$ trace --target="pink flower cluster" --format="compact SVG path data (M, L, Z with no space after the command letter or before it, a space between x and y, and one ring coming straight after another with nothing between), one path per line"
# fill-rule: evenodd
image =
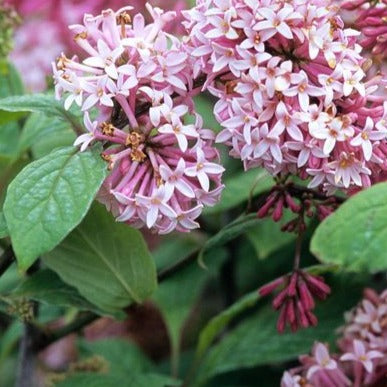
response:
M339 188L368 187L372 182L386 179L387 131L386 124L387 104L383 105L383 98L372 95L381 81L380 76L364 83L366 60L360 55L361 47L356 43L359 33L351 29L345 29L337 7L328 0L198 0L196 7L184 13L189 34L187 50L194 59L194 76L204 72L208 77L205 87L218 98L214 112L217 119L224 128L217 136L216 141L231 146L230 154L242 160L246 169L257 166L263 166L274 175L295 174L304 179L310 178L309 187L322 187L328 194Z
M102 142L104 146L103 158L108 161L111 174L104 183L99 197L120 221L139 227L145 226L160 233L167 233L173 230L188 231L199 226L196 220L205 205L215 205L223 188L221 178L224 168L218 164L218 153L213 146L214 132L202 128L202 118L196 113L192 97L196 93L190 60L181 42L175 37L165 32L164 27L176 17L176 12L165 12L148 4L147 8L154 22L147 24L141 14L131 15L132 7L126 7L114 12L108 9L97 16L85 15L84 24L70 27L75 34L75 40L88 56L81 62L75 57L70 59L62 55L54 67L54 75L58 99L64 94L66 110L74 103L82 108L88 133L81 135L75 142L83 151L93 142ZM94 107L98 107L99 115L95 121L89 119Z
M134 7L136 12L145 12L145 1L141 0L64 0L6 0L6 2L14 6L24 20L20 27L16 29L15 38L15 48L10 57L19 70L27 87L32 91L41 91L47 88L46 80L51 70L50 64L60 52L65 51L73 52L76 47L68 30L68 24L80 22L85 13L97 13L108 6L114 9L129 4ZM153 4L162 6L166 9L179 11L185 7L185 0L174 1L168 0L156 0ZM182 33L184 28L177 29L178 22L175 26L171 24L167 26L169 30Z
M281 383L281 387L299 387L309 385L320 387L353 386L357 387L364 386L380 386L385 385L387 370L387 289L380 296L372 290L368 289L365 292L365 297L359 305L346 316L346 324L342 331L342 336L338 342L340 353L330 355L327 346L322 343L316 343L312 351L312 356L300 356L300 366L284 373Z

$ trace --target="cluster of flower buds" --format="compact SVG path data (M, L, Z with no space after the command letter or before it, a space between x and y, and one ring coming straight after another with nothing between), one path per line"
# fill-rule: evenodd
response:
M356 11L356 18L353 23L362 33L362 38L358 41L364 48L372 51L372 55L381 56L381 59L387 59L387 0L378 0L374 1L364 0L347 0L341 3L341 9L352 11Z
M100 192L99 199L109 208L119 221L126 222L135 227L147 227L160 233L167 233L174 230L185 231L198 227L196 219L200 214L204 205L215 205L223 188L221 177L224 169L218 162L218 153L213 146L214 132L202 128L202 118L196 113L192 97L196 91L192 71L192 65L184 47L178 39L164 31L164 27L176 17L176 12L165 12L148 4L147 8L153 19L152 23L146 24L142 14L130 15L132 7L126 7L114 12L108 9L97 16L85 15L84 24L70 27L75 32L75 40L88 56L82 61L62 55L54 67L54 75L58 99L65 94L65 106L68 110L74 102L84 111L85 123L88 133L82 135L74 142L84 150L93 142L102 142L104 146L103 157L108 163L111 171ZM90 118L90 113L96 106L100 114L94 122Z
M329 194L340 188L346 190L356 186L367 187L372 183L386 178L387 131L386 124L387 104L383 105L383 98L373 95L381 81L381 75L365 82L365 74L370 62L361 56L361 46L357 44L358 32L352 29L345 29L344 24L338 13L339 9L332 1L307 0L198 0L196 7L184 13L188 31L187 50L195 60L194 67L195 77L203 71L207 76L205 87L219 99L214 110L216 118L224 128L217 136L216 141L231 146L230 155L241 159L246 169L257 166L263 166L274 175L295 174L304 179L311 178L309 187L321 187Z
M330 355L327 346L322 343L315 343L311 356L304 355L299 358L302 365L284 373L281 383L281 387L295 387L309 385L318 387L355 386L380 386L385 385L387 370L387 289L380 295L370 289L365 289L365 297L359 305L346 316L346 324L342 331L343 335L338 342L340 353Z
M274 297L272 304L273 308L280 311L279 318L277 324L277 329L281 334L285 329L287 323L293 332L300 327L305 328L317 325L317 318L312 312L315 307L314 297L324 300L330 292L329 286L325 283L323 278L318 276L312 275L301 270L295 270L293 273L279 278L260 288L259 292L261 296L265 296L271 293L282 285L283 289Z
M327 197L312 190L305 189L304 187L299 187L291 182L284 181L277 184L272 188L264 203L258 210L257 215L260 219L271 215L272 219L276 222L280 221L283 217L284 211L287 208L297 216L285 224L281 227L281 231L303 233L306 229L305 217L311 218L315 216L321 221L331 214L341 204L341 199L335 196L331 196Z

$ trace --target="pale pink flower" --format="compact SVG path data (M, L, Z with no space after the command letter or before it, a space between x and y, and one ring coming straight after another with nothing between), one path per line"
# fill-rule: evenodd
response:
M382 140L387 138L387 130L383 131L379 130L372 130L374 126L373 120L369 117L367 117L366 124L362 131L355 137L351 140L351 145L356 146L361 146L362 148L365 160L370 160L373 151L372 142L370 141L377 141Z
M111 90L115 88L109 85L110 81L107 76L101 76L96 83L91 83L85 82L83 85L83 90L84 94L88 93L88 97L85 100L82 105L82 110L84 111L88 110L92 107L98 103L105 106L109 107L113 107L114 103L113 102L113 93L109 92Z
M354 318L354 323L367 326L371 328L374 332L378 333L382 333L383 329L382 328L382 321L383 317L387 315L387 305L385 304L375 306L370 300L364 299L361 305L361 309L358 312Z
M253 28L257 31L262 31L261 34L263 40L268 40L277 33L278 33L285 37L292 40L293 36L292 32L287 22L296 19L301 19L302 15L294 10L290 5L281 9L278 13L274 11L270 8L259 8L258 12L265 20L257 23Z
M301 387L301 381L302 379L300 375L293 375L286 371L283 376L281 380L281 387Z
M342 355L340 358L341 361L350 361L359 362L363 365L367 372L371 373L373 369L374 365L373 359L381 358L384 356L381 352L373 350L367 351L365 346L363 342L355 339L353 342L353 352L349 352Z
M218 38L224 36L229 39L238 39L239 36L235 29L231 26L232 17L232 13L226 13L223 18L216 16L211 16L209 20L214 27L214 28L209 30L205 35L206 38Z
M351 185L349 184L354 184L358 186L362 186L362 175L370 175L371 171L366 167L362 161L357 159L354 155L350 153L342 152L340 155L338 160L326 164L335 171L335 183L337 184L342 183L346 189Z
M376 128L377 129L382 132L387 131L387 101L385 101L383 105L384 111L383 116L377 122L375 126Z
M197 159L194 165L186 168L185 173L188 176L193 177L197 177L204 191L208 192L210 187L210 180L208 175L215 175L223 172L224 168L217 164L206 161L204 153L201 148L197 148L196 155L197 153Z
M199 136L194 125L184 125L178 116L172 114L171 122L163 125L158 129L159 133L168 134L172 134L176 136L180 148L184 153L187 149L188 145L188 139L196 138Z
M302 69L299 73L293 74L291 79L293 86L288 89L283 91L283 94L287 96L298 96L298 101L300 106L303 111L307 111L309 106L309 100L310 96L321 96L325 94L323 90L320 88L309 84L308 76Z
M88 131L88 133L83 134L79 136L78 136L73 145L75 146L79 146L80 144L80 150L81 152L85 151L90 144L95 138L95 133L97 129L98 123L99 122L95 121L91 122L88 112L85 112L84 117L84 123L85 127Z
M104 69L107 75L114 79L118 79L118 72L116 66L116 60L120 57L124 50L124 48L120 46L112 50L101 38L97 42L97 49L98 51L96 56L91 56L85 59L83 63L91 67L101 68Z
M150 196L145 196L137 194L135 199L138 204L143 207L146 214L146 224L148 228L152 228L155 224L158 218L159 212L168 217L169 218L174 218L176 215L175 211L170 207L167 203L171 197L172 193L164 188L166 187L162 185L160 187L154 190Z
M332 121L322 127L309 131L314 137L318 139L325 140L324 144L323 151L325 155L329 155L335 147L337 141L345 141L348 137L352 137L354 133L354 129L349 125L345 125L341 118L334 118Z
M175 170L173 172L167 165L160 165L160 174L165 183L166 190L172 192L176 189L186 196L189 197L194 198L195 196L194 192L191 186L188 181L184 176L186 168L185 162L182 157L178 162Z
M314 373L321 371L328 370L333 370L337 368L337 362L330 357L327 347L321 343L317 343L314 348L314 359L316 364L309 368L307 374L307 378L310 379Z
M302 121L294 115L290 115L284 103L281 101L278 105L276 111L276 115L277 121L273 128L274 132L277 129L281 134L285 129L291 138L298 141L303 142L303 135L301 131L298 126Z
M351 94L354 89L356 89L360 95L364 97L365 95L365 89L364 84L360 81L364 78L364 74L363 70L360 69L355 73L345 70L343 70L344 83L343 88L343 92L344 96L347 96Z

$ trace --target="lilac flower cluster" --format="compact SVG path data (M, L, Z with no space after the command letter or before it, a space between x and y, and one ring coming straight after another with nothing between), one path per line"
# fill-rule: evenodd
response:
M75 102L84 112L84 120L88 133L81 135L75 142L83 151L93 142L102 142L104 147L102 156L109 164L110 174L103 185L99 197L120 221L139 227L145 226L160 233L167 233L174 230L185 231L198 227L196 220L205 205L215 205L223 188L221 177L224 169L218 162L218 153L213 146L214 132L203 128L202 118L196 113L192 97L196 91L193 81L192 65L183 45L177 38L164 31L164 27L176 17L176 12L166 12L146 5L154 22L146 24L142 14L131 15L132 7L126 7L114 12L108 9L97 16L85 15L84 24L70 27L75 34L75 42L86 52L86 57L82 62L76 57L69 59L63 53L54 66L54 74L57 98L64 95L66 110ZM89 119L94 107L98 108L99 115L95 121Z
M365 82L365 71L369 63L360 55L361 47L356 43L359 32L345 28L337 7L330 0L277 0L198 0L196 7L184 13L189 34L187 45L189 54L194 58L194 76L204 72L207 76L205 87L219 99L214 110L215 116L224 128L217 136L216 141L231 146L230 154L242 160L246 169L257 166L263 166L274 175L291 173L305 179L311 178L309 187L321 187L329 194L338 188L349 189L367 186L386 177L387 131L386 125L387 103L383 104L383 98L372 95L381 80L380 76Z
M74 43L72 37L68 32L68 25L81 21L84 13L95 13L108 7L117 9L129 3L125 0L6 0L5 2L15 7L18 12L23 18L23 23L15 30L15 47L11 55L12 60L20 72L24 82L28 89L35 92L45 90L47 86L47 77L51 71L50 63L61 51L78 52L77 47ZM168 0L155 0L151 3L172 10L179 11L185 7L185 0L176 1ZM130 5L134 7L135 12L145 13L145 2L141 0L130 0ZM181 24L176 22L165 27L170 32L184 33L183 27L177 28Z
M342 331L342 336L338 342L340 353L330 355L327 346L322 343L316 343L312 351L312 356L305 355L300 357L300 366L284 373L281 383L281 387L297 387L311 385L318 387L354 386L368 386L385 385L387 366L387 289L379 295L372 290L366 289L364 298L359 305L346 315L346 324Z

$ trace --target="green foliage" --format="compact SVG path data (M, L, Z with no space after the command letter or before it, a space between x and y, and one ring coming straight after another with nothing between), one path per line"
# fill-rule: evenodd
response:
M11 121L0 126L0 164L7 164L12 162L16 160L19 155L18 146L20 132L19 134L19 126L17 122Z
M43 259L46 265L57 273L65 282L74 287L89 301L100 308L108 312L114 312L129 305L132 301L141 302L152 294L156 287L156 272L154 263L140 232L124 224L116 223L111 215L100 205L95 205L82 222L63 242L52 251L44 255Z
M246 172L244 171L230 177L224 181L225 187L222 193L221 201L213 207L209 207L205 209L204 213L208 215L224 211L234 207L270 189L273 184L273 178L264 170L253 169Z
M4 207L4 212L14 249L20 269L25 270L29 268L40 255L51 250L80 222L87 212L99 188L107 174L106 165L99 155L98 149L90 150L80 153L73 146L56 150L43 158L29 164L13 181L9 186Z
M20 77L18 73L13 65L9 63L4 61L0 61L0 98L16 95L23 94L24 90ZM4 124L10 121L18 119L24 115L23 113L13 112L0 111L0 125Z
M246 235L254 247L255 250L259 259L264 259L290 242L294 241L296 236L294 233L284 232L281 231L281 226L285 224L296 216L289 211L285 211L283 217L279 222L275 222L270 218L264 218L255 226L247 231Z
M0 213L0 238L3 238L9 235L9 234L6 222L4 215L4 214L1 210Z
M336 264L347 270L360 272L364 271L373 272L387 270L387 224L386 220L387 208L387 183L380 183L353 196L319 226L314 235L311 244L311 251L323 262Z
M65 380L56 384L56 387L113 387L124 386L147 387L170 387L177 386L181 383L179 383L169 377L162 375L150 373L148 374L131 374L121 377L114 375L110 375L87 373L70 376L70 377Z
M142 387L161 387L166 386L170 387L180 385L179 382L167 376L156 373L152 363L134 344L122 339L105 339L91 342L83 341L79 342L79 350L82 358L87 359L97 355L101 357L103 362L106 362L106 370L102 373L79 373L69 376L62 382L56 384L56 386L87 387L131 386Z
M80 131L83 130L78 117L72 112L65 110L61 102L55 100L53 95L50 93L46 94L42 93L38 94L26 95L10 96L0 99L0 115L4 115L3 111L8 112L39 112L43 113L47 116L59 118L70 123L76 129Z
M226 255L224 249L213 249L207 252L208 262L209 269L203 269L195 261L183 269L179 271L179 274L160 284L158 289L154 296L154 299L160 310L167 326L171 342L173 361L176 362L179 351L183 325L194 305L198 300L203 291L203 289L208 280L215 277L221 264L225 259ZM190 237L186 237L168 241L168 242L161 245L155 253L155 261L163 259L167 252L170 261L175 261L183 259L198 251L199 241ZM177 363L172 366L177 369Z
M153 364L139 348L134 344L125 339L115 338L107 338L94 341L81 340L78 345L78 348L82 358L87 358L96 355L100 356L107 361L110 375L123 376L133 373L142 373L149 372L153 369Z
M247 309L248 309L256 304L260 297L258 291L254 291L246 295L239 300L228 308L210 320L203 330L201 331L197 348L196 353L196 358L201 359L218 334L237 316Z
M214 105L215 103L213 98L211 95L202 93L195 97L194 98L196 110L203 118L204 123L204 127L212 130L218 133L221 129L221 127L214 116L213 111Z
M31 299L46 304L54 306L70 307L74 307L80 310L89 310L100 314L104 313L94 305L81 296L75 288L63 282L55 272L47 269L43 269L27 278L8 296L12 299L24 298L25 299Z
M225 226L216 234L207 240L200 252L199 257L199 262L203 263L204 254L206 251L215 247L221 246L243 234L248 230L258 224L261 220L257 218L256 214L251 214L247 215L243 215L238 218Z
M69 123L58 118L45 115L44 113L32 113L27 119L20 137L19 148L20 153L25 152L26 150L31 148L35 158L40 158L51 152L51 150L58 147L71 145L74 141L76 136Z

